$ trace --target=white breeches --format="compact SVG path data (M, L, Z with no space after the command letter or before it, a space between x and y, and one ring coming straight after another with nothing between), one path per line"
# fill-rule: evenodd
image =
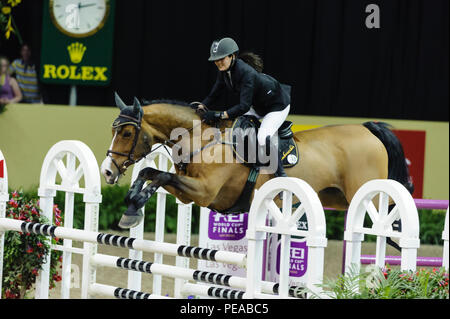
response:
M259 146L264 146L266 143L266 136L270 136L270 139L275 134L286 119L289 113L290 109L290 103L284 110L278 111L268 113L263 117L257 114L255 110L252 108L246 113L243 115L252 115L260 119L262 118L261 125L259 129L257 138Z

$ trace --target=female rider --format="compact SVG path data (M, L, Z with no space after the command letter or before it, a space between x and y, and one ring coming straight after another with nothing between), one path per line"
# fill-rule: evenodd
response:
M219 70L215 84L210 93L202 102L197 104L197 109L203 110L207 107L212 105L219 96L222 90L226 89L238 93L240 97L240 103L223 112L208 111L203 113L202 118L209 124L213 124L220 119L234 119L242 115L252 115L262 120L257 137L259 147L258 153L268 148L271 155L275 152L276 156L270 156L277 160L275 176L286 176L279 155L278 149L271 139L286 119L290 109L290 87L281 84L271 76L262 73L262 60L254 54L250 53L238 56L239 47L232 38L224 38L214 41L211 46L209 61L213 61ZM257 160L258 165L262 164Z

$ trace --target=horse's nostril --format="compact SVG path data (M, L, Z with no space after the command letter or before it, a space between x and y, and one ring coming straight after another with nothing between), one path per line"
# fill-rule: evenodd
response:
M108 177L112 175L112 172L108 170L105 170L105 173Z

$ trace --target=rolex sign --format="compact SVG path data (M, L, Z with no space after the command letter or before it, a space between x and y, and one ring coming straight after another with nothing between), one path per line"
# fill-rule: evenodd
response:
M94 85L99 86L109 84L112 74L111 70L113 47L114 7L114 0L50 0L44 2L42 47L41 56L40 78L43 83L79 85Z

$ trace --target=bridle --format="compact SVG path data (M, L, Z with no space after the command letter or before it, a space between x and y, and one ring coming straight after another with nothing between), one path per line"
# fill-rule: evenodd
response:
M110 154L114 154L128 158L122 165L122 167L119 166L114 158L111 156L109 157L118 170L119 174L123 176L127 167L134 164L154 151L163 146L169 155L170 153L167 148L168 147L172 148L176 145L175 141L170 139L165 141L153 150L151 148L147 143L146 145L150 150L143 155L140 159L136 160L134 156L134 151L137 145L137 144L141 130L141 126L143 115L142 108L138 118L132 116L120 114L112 124L112 128L116 129L122 126L131 125L135 127L135 133L132 146L129 152L125 153L111 150L107 150L106 154L107 158ZM186 160L192 159L192 157L207 148L219 143L226 144L228 143L220 140L215 137L214 141L190 153L186 159L180 162L175 164L180 170L185 171L187 163ZM202 124L201 123L205 121L203 119L200 123L187 130L187 132L191 132L195 127Z
M131 148L128 153L119 152L111 150L107 150L106 154L107 158L110 154L114 154L122 156L127 157L127 159L123 164L121 169L117 163L111 155L111 160L118 170L119 174L123 174L128 166L136 163L138 161L134 157L134 151L136 147L141 129L142 115L141 111L138 118L122 114L119 115L113 123L112 128L116 129L122 126L131 125L135 127L135 133L133 143Z

